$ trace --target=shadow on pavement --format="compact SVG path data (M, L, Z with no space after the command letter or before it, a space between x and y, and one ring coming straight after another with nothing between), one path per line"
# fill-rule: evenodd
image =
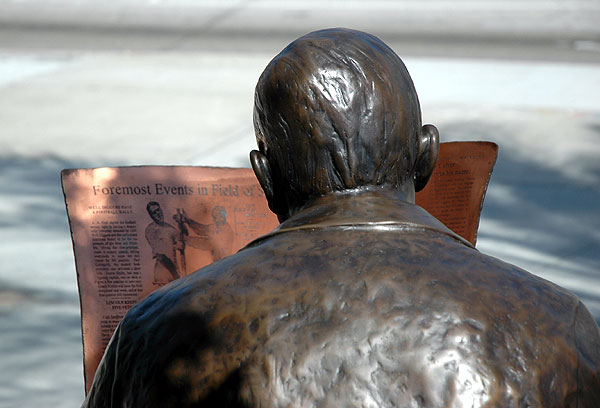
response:
M68 160L52 155L33 157L28 157L17 155L1 155L0 160L0 199L3 203L0 213L0 228L14 227L27 228L36 228L46 231L68 230L68 226L60 181L60 171L65 168L76 168L89 166L86 162Z

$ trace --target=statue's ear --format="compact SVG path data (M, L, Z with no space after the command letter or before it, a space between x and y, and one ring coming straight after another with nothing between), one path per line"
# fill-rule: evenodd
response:
M255 174L265 194L269 207L273 213L279 215L279 202L276 197L275 193L273 177L269 163L266 156L262 153L256 150L252 150L250 153L250 161Z
M436 165L439 153L439 133L437 129L434 125L428 124L422 127L419 133L417 160L416 159L414 176L415 184L415 192L422 190L426 185L430 178Z

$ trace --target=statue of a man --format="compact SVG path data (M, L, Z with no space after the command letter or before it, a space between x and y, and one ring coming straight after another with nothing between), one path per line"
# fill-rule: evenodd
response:
M282 225L235 254L163 287L130 310L117 329L100 366L84 406L93 407L491 407L600 407L600 331L586 308L572 293L514 266L482 254L414 203L414 192L425 185L435 165L438 148L438 131L431 125L422 126L419 103L411 78L399 57L375 36L351 30L334 29L313 32L293 42L269 63L256 86L254 119L259 149L251 153L251 162L273 211L278 215Z

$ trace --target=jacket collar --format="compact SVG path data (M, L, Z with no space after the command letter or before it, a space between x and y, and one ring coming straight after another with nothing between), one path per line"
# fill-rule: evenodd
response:
M335 229L365 229L395 231L420 230L432 230L449 236L465 245L474 248L472 244L452 231L422 208L414 204L401 200L392 192L384 190L378 191L354 191L332 194L314 199L307 203L302 209L279 225L275 230L251 242L248 246L252 246L269 237L287 232L302 230Z

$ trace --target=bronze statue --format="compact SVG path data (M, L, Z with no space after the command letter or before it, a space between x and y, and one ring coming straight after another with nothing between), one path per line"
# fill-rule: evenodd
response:
M398 56L375 36L351 30L333 29L314 32L295 40L269 63L256 86L254 120L259 150L251 153L252 165L281 226L235 254L160 289L135 306L122 321L108 347L84 407L462 407L600 407L600 332L587 309L571 292L499 260L482 254L414 203L414 192L425 185L437 160L438 132L432 125L422 126L419 102L409 74Z

